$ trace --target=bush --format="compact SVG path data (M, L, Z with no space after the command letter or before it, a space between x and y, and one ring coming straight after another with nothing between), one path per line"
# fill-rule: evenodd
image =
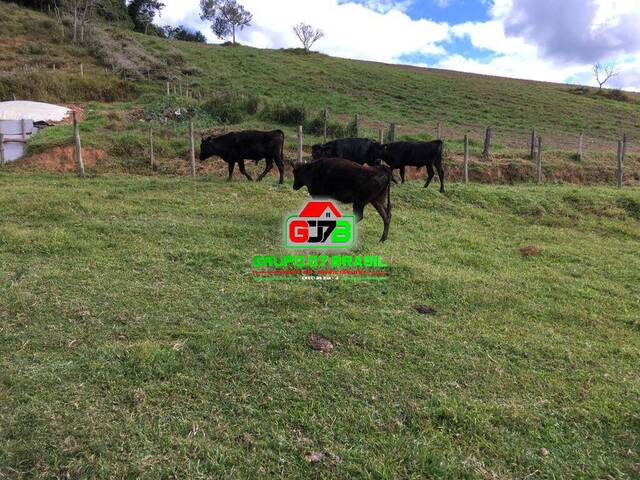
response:
M350 126L338 122L328 121L327 126L327 136L330 138L344 138L348 137L352 134ZM324 115L321 111L319 115L305 124L305 131L312 134L319 135L323 135L324 131Z
M202 106L202 110L213 118L222 123L228 123L232 124L239 123L243 120L246 115L253 115L258 112L260 104L260 98L255 95L242 93L232 90L233 91L222 92L217 94L205 102Z
M302 105L289 105L282 103L271 103L266 105L261 115L262 119L280 124L297 126L298 125L304 125L306 122L306 108Z
M168 97L157 94L146 94L141 97L140 101L146 103L144 107L144 116L148 119L160 119L164 117L179 121L188 118L188 113L197 113L200 109L198 102L192 98L176 96L170 96Z
M628 96L627 95L623 90L619 89L612 89L607 91L604 95L605 96L610 99L618 101L626 102L628 100Z
M200 76L204 75L204 74L203 70L198 67L194 66L188 66L181 69L182 74L189 76Z

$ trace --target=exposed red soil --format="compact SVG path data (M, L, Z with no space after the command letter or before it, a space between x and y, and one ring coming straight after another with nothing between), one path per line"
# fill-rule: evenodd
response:
M0 47L10 47L14 48L19 46L25 43L26 39L22 36L17 36L19 37L0 39Z
M78 121L82 120L84 116L85 105L81 104L66 104L65 107L75 112L76 113L76 117ZM55 123L60 124L71 124L73 120L73 116L70 112L62 121Z
M76 169L73 146L66 146L64 147L56 147L41 153L26 157L17 161L15 165L31 170L61 172L72 172ZM107 152L97 149L82 148L84 167L94 167L98 161L107 156Z

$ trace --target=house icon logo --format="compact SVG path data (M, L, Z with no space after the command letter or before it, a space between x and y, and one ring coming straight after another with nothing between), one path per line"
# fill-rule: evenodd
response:
M330 201L308 201L299 214L287 217L285 225L285 247L294 249L311 248L321 249L326 248L340 248L344 249L352 247L355 243L356 233L356 223L354 215L343 215L337 207Z

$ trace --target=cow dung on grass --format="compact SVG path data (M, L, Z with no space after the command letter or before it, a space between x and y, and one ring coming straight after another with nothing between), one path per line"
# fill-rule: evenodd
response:
M331 341L324 337L315 333L313 333L308 336L307 341L307 345L314 350L323 352L328 354L333 352L334 347Z
M415 306L414 304L414 309L419 313L425 315L434 315L438 312L433 308L425 305L416 304Z
M525 258L530 257L537 257L541 255L541 250L539 247L532 245L519 249L520 254Z

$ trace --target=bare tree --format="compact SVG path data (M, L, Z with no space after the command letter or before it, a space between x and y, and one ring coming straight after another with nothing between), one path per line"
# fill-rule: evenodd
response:
M245 27L250 25L252 20L252 14L235 0L200 0L201 14L201 19L210 21L212 30L217 37L223 39L232 34L233 44L236 45L236 30L240 31Z
M73 21L73 42L76 43L79 41L84 43L85 31L86 27L92 18L97 7L101 4L101 0L67 0L62 3L64 13L70 15ZM56 14L59 15L58 6L56 2Z
M302 23L293 26L293 30L303 45L304 49L309 52L314 43L324 36L324 33L319 29L317 29L310 25Z
M614 63L603 65L598 63L593 66L594 77L599 85L599 89L602 89L605 84L613 77L617 76L620 72L618 65Z

